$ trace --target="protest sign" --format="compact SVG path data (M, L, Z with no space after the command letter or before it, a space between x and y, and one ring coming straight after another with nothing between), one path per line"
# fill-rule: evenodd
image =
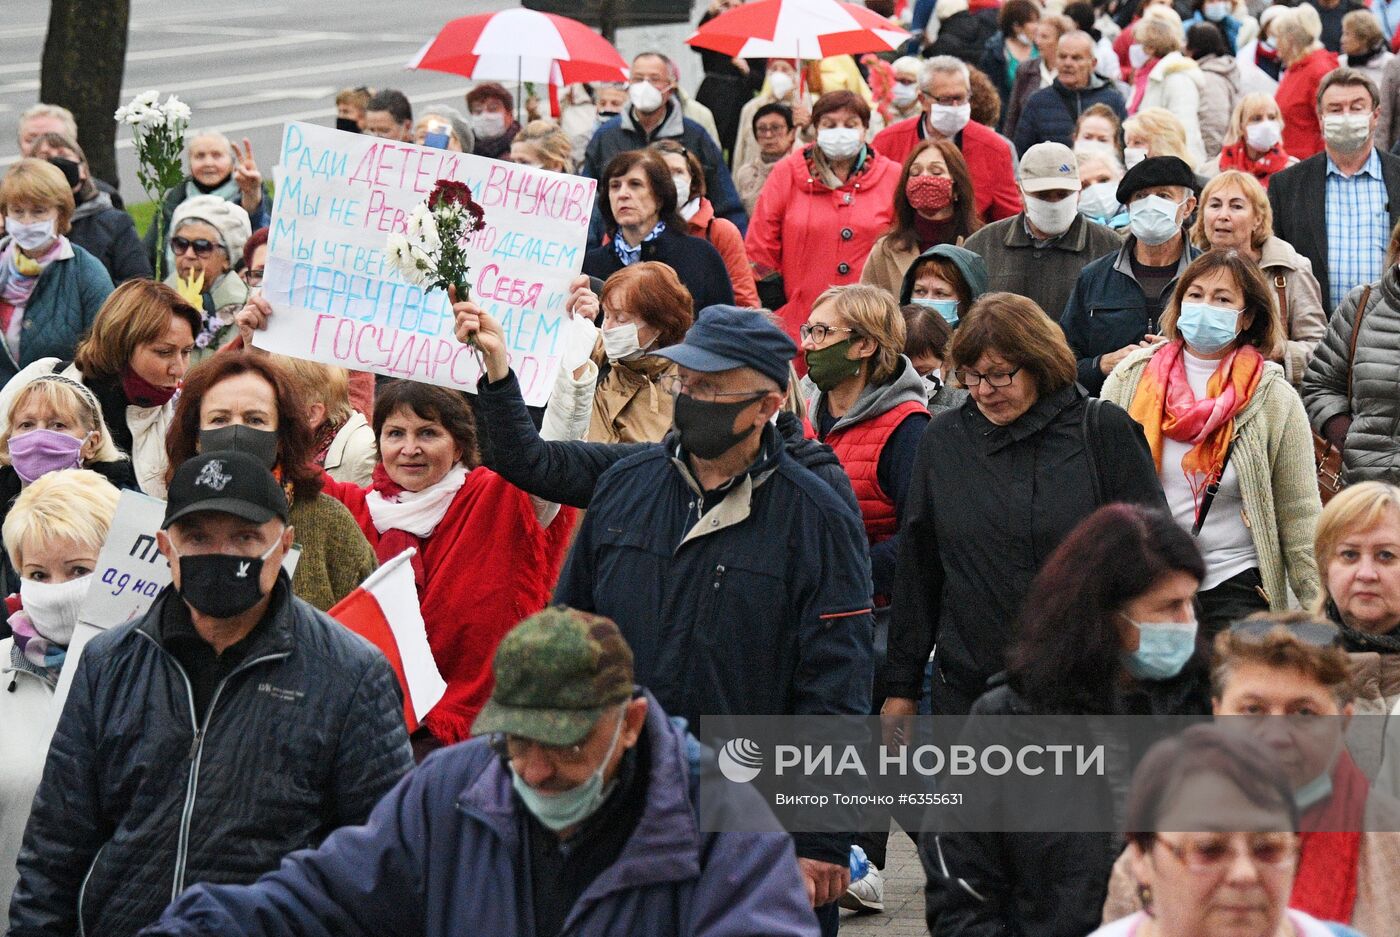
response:
M596 187L594 180L481 157L293 122L284 131L262 293L275 311L268 328L255 336L255 345L276 353L474 392L481 370L475 350L457 341L448 296L402 280L386 256L387 236L405 233L408 216L441 178L466 183L485 214L485 225L466 243L471 297L502 324L512 365L528 404L541 405L547 399L567 341L564 310L570 281L580 272Z

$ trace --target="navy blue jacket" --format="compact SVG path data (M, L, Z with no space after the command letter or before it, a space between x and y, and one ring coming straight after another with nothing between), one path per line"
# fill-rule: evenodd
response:
M1024 154L1035 144L1043 142L1057 142L1072 147L1075 125L1084 111L1095 104L1104 104L1111 108L1121 121L1127 117L1123 99L1120 93L1098 75L1092 75L1090 87L1073 90L1065 87L1057 77L1050 86L1032 94L1022 110L1015 132L1015 145L1018 152Z
M124 937L151 923L186 885L198 882L246 883L273 869L287 852L316 845L335 828L364 822L376 802L413 766L397 681L384 656L374 646L291 594L290 580L283 573L246 657L220 682L197 731L189 680L176 658L159 643L164 604L181 601L167 586L144 617L92 639L79 659L73 685L56 729L18 858L19 881L10 905L11 937L83 933Z
M1137 239L1130 235L1120 251L1100 258L1087 265L1080 274L1059 322L1077 359L1079 383L1092 395L1098 396L1106 377L1099 367L1101 356L1142 340L1147 333L1156 333L1157 323L1151 315L1145 295L1131 273L1130 258ZM1178 267L1178 275L1201 253L1188 240ZM1165 303L1177 283L1175 279L1161 293Z
M704 239L668 227L660 235L641 244L640 261L657 261L670 265L692 296L696 310L719 304L732 305L734 298L731 280L723 259L714 246ZM611 241L587 252L582 267L582 273L604 280L624 267Z
M482 738L437 751L378 804L366 824L335 832L318 851L290 855L278 870L250 887L198 886L185 893L144 937L473 937L534 937L527 824L508 769ZM818 932L786 833L708 833L698 830L695 777L684 733L652 699L644 729L650 748L645 810L616 861L597 875L566 918L563 937L733 937L760 933L777 937L813 937ZM705 827L724 829L724 815L711 816L706 805Z

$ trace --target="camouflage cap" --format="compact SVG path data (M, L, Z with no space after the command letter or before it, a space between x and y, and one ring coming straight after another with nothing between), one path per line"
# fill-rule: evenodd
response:
M473 735L505 733L556 746L575 745L586 737L606 709L631 699L633 688L633 654L611 619L556 605L523 620L503 638L496 651L494 666L495 686L491 697L474 722Z

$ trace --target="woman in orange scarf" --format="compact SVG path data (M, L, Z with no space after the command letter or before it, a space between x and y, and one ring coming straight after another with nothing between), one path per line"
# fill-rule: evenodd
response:
M1254 261L1234 250L1214 250L1200 256L1182 274L1161 320L1162 341L1125 357L1105 383L1102 396L1124 407L1144 428L1169 505L1178 523L1195 534L1208 569L1197 600L1201 631L1211 638L1228 624L1257 610L1286 610L1288 585L1306 606L1318 589L1318 577L1310 546L1320 506L1313 463L1311 438L1303 406L1278 365L1265 360L1285 339L1274 298Z

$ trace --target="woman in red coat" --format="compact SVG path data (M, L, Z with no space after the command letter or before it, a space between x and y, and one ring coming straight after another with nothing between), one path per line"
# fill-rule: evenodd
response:
M778 162L761 191L746 236L746 249L760 280L780 274L787 301L777 310L786 331L796 340L799 327L805 322L813 302L828 286L857 283L874 242L889 227L901 167L865 143L871 113L863 100L849 91L837 91L823 95L812 108L812 125L817 128L817 142Z
M1291 10L1274 19L1274 30L1280 59L1286 67L1275 95L1283 119L1282 146L1288 155L1301 161L1324 150L1324 142L1318 116L1317 93L1320 82L1325 75L1338 67L1338 56L1324 48L1319 40L1317 16Z
M394 381L377 392L373 420L380 456L370 487L328 482L326 491L345 502L382 563L412 546L418 550L412 561L429 644L448 689L424 720L425 729L442 745L464 740L493 686L491 664L498 641L523 618L546 607L561 565L576 512L538 501L478 463L475 427L470 409L459 393L419 382ZM421 728L414 738L416 752L426 747Z

